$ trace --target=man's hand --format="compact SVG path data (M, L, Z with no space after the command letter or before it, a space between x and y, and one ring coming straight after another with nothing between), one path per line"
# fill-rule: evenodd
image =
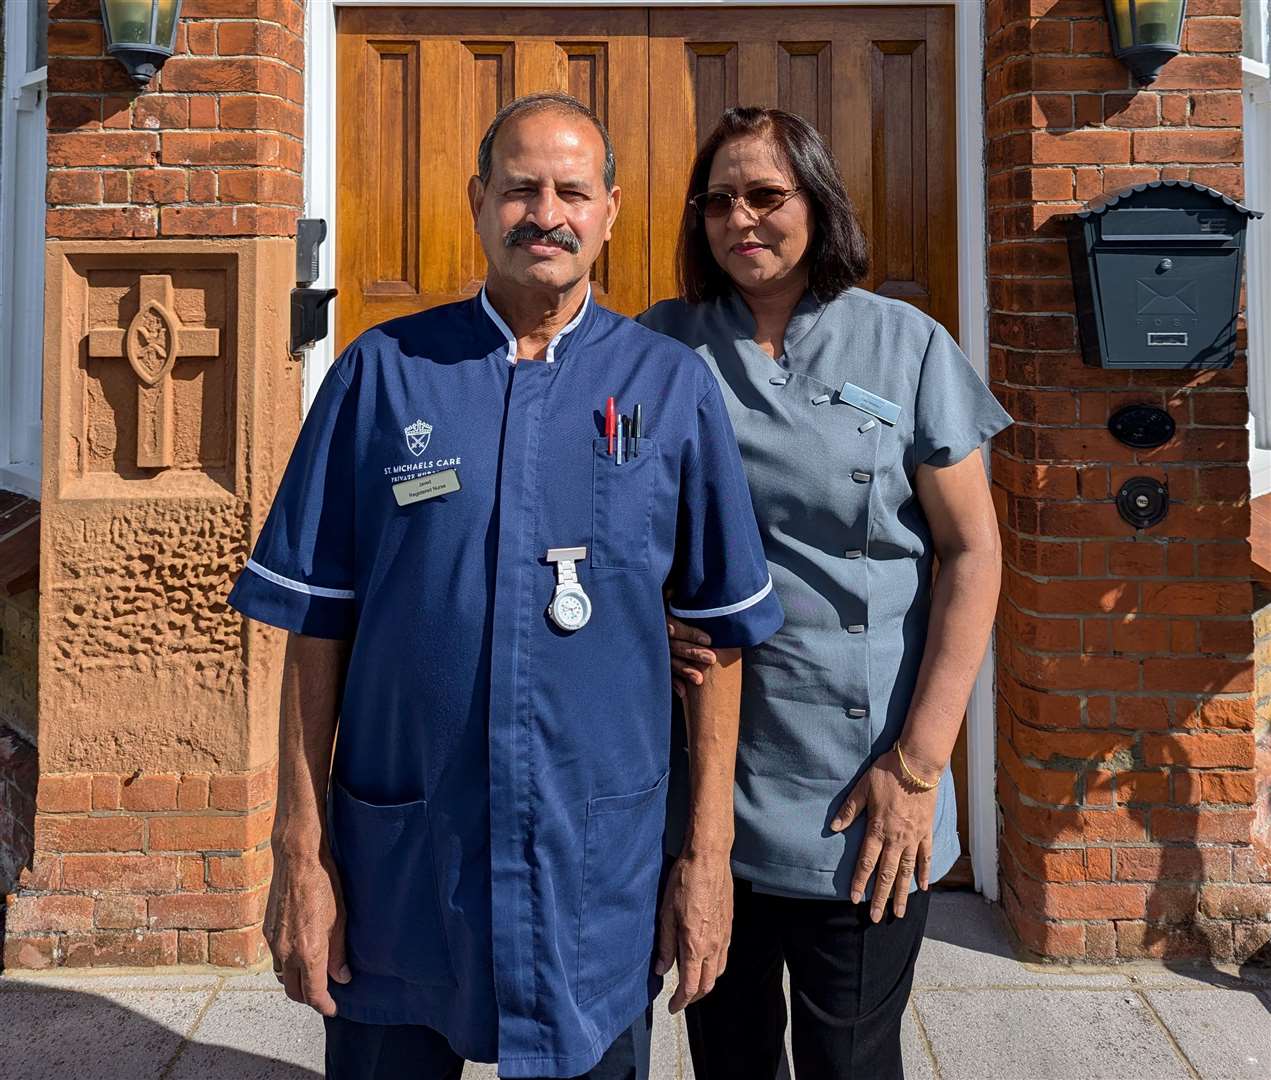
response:
M681 699L685 698L688 683L700 687L704 681L703 671L716 663L718 655L710 649L711 639L705 631L679 620L668 613L666 617L673 681L673 690Z
M669 1012L675 1013L709 993L725 970L733 916L733 884L728 852L718 854L681 856L672 867L662 900L659 918L656 972L663 976L678 962L679 984L669 1003Z
M289 854L277 844L274 851L274 869L264 924L264 934L273 955L274 972L292 1000L311 1006L326 1018L337 1015L336 1005L328 990L328 977L344 985L352 978L345 957L345 917L337 870L324 844L319 855Z

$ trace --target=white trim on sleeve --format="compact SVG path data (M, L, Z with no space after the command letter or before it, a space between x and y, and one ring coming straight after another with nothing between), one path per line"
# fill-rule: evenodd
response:
M249 558L245 567L274 584L294 591L323 598L338 599L354 599L356 594L353 590L337 589L309 585L278 574L266 568Z
M695 610L681 609L669 605L669 612L679 618L701 619L719 617L735 614L747 609L757 604L771 592L773 585L770 575L766 584L757 592L746 599L730 605L715 608Z

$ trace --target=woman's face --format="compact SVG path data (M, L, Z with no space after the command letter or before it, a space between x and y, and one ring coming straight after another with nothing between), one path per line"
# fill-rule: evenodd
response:
M739 200L726 216L704 218L708 244L717 263L743 292L759 295L781 291L795 284L806 286L807 272L804 262L812 236L814 222L806 196L801 192L761 217ZM723 143L714 156L708 180L708 190L744 195L764 188L790 190L799 184L768 135L737 136Z

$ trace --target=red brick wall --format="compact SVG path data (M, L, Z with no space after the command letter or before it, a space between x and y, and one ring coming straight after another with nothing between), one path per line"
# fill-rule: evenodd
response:
M138 95L119 62L105 55L99 0L50 0L48 97L49 155L47 232L50 238L290 236L303 201L303 8L299 0L184 0L174 58L168 60L151 88Z
M60 966L200 964L246 967L265 957L260 929L272 863L269 840L277 772L272 768L249 774L44 774L39 779L33 868L22 876L22 892L10 898L4 946L4 966L31 968Z
M139 94L115 59L105 56L98 0L50 0L47 226L49 239L288 237L302 206L303 7L299 0L185 0L175 54L150 87ZM269 844L276 772L271 767L250 773L47 774L40 776L34 809L34 861L8 905L3 962L9 966L207 963L238 966L258 963L265 955L260 929L271 866Z
M1205 372L1109 372L1083 365L1078 349L1071 276L1059 219L1100 193L1158 178L1188 179L1241 195L1240 0L1190 0L1182 55L1171 62L1151 89L1139 92L1111 53L1103 0L989 0L986 50L991 372L994 389L1019 422L995 442L993 466L1005 548L1004 588L998 628L999 762L1004 906L1024 946L1051 957L1098 959L1147 955L1245 956L1265 940L1271 888L1250 844L1255 784L1245 367ZM1114 440L1105 427L1112 410L1131 401L1166 407L1177 422L1176 438L1155 451L1136 452ZM1120 519L1112 499L1124 480L1138 474L1169 482L1170 516L1139 533Z

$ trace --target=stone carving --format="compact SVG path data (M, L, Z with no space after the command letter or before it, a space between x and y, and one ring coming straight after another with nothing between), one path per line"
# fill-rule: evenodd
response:
M179 358L219 358L221 348L220 331L214 328L183 326L175 313L172 278L167 275L142 275L139 283L140 307L126 329L94 328L89 333L89 356L96 358L126 358L139 379L138 398L137 464L141 468L170 468L173 463L173 402L172 371Z

